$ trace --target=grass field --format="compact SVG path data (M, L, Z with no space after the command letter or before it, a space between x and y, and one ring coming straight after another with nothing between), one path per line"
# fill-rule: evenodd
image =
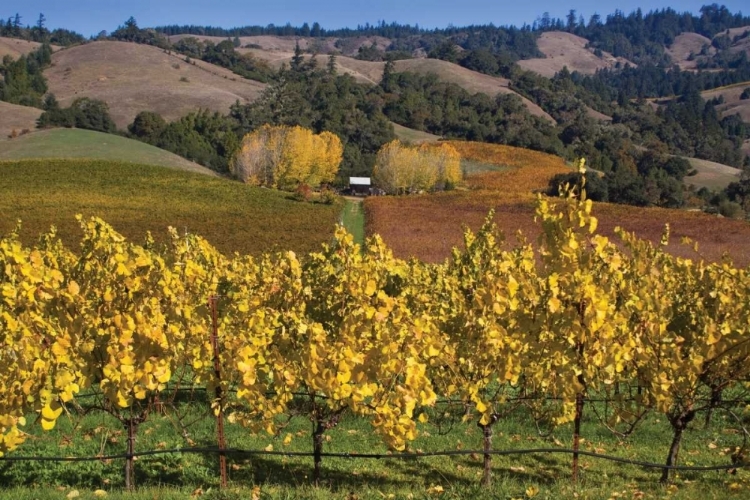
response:
M471 190L446 192L425 196L381 197L366 199L366 234L379 233L397 256L405 258L412 256L432 262L440 262L448 256L452 248L461 244L464 224L474 229L479 227L490 209L496 209L495 221L511 243L515 242L515 235L519 230L532 242L539 235L539 228L534 222L534 192L545 189L550 178L557 173L571 171L560 158L517 148L484 144L453 142L465 159L510 167L500 172L484 172L468 176L465 181ZM660 240L666 222L671 225L672 243L669 250L677 255L714 261L720 259L725 252L740 266L750 265L750 225L743 221L724 219L703 213L655 208L638 208L630 206L596 203L593 214L599 218L599 232L611 237L615 227L622 227L656 243ZM698 255L690 247L678 243L683 235L700 242Z
M400 141L408 143L414 143L435 142L441 138L435 135L406 127L393 123L393 126L396 136Z
M223 252L258 253L276 248L284 250L307 251L318 248L319 243L330 239L341 211L341 204L328 205L293 201L287 193L266 189L249 187L243 184L219 178L155 166L146 166L119 162L88 160L29 160L0 163L0 234L10 231L18 218L23 220L22 239L29 244L54 223L66 245L77 245L81 232L74 215L99 216L127 237L140 242L150 230L159 242L167 237L166 227L170 226L201 235Z
M720 190L726 188L730 183L739 181L741 169L736 168L711 161L694 158L688 158L691 167L698 171L696 175L684 177L685 184L694 186L697 188L705 187L712 190Z
M517 63L524 69L535 72L543 76L551 78L566 66L571 72L576 71L583 74L594 74L598 69L613 68L617 63L635 65L623 58L617 58L604 51L602 57L597 57L592 49L588 48L588 40L570 33L558 31L544 32L537 41L538 48L547 57L522 60Z
M341 223L353 236L355 242L361 245L364 243L364 223L365 221L364 212L361 200L346 199L341 217Z
M31 131L35 129L37 120L42 113L42 110L36 108L11 104L0 100L0 142L7 140L14 130L19 134L25 129ZM7 145L3 144L3 147L0 147L0 151L3 151Z
M216 175L213 171L160 148L138 141L111 134L79 129L50 129L35 132L4 142L0 151L0 160L16 160L34 158L81 158L120 161L140 164L161 166L210 175Z
M433 498L470 499L524 498L637 499L695 499L745 498L750 484L750 471L740 469L734 476L724 472L680 472L669 489L659 483L660 470L620 464L583 456L581 481L575 486L570 479L571 456L567 454L510 455L493 457L494 484L490 489L481 487L482 455L474 454L406 460L323 458L322 483L318 488L311 485L312 458L306 457L276 456L228 456L229 491L219 492L218 456L175 452L136 459L136 494L123 493L123 460L102 460L81 463L5 462L0 467L3 498L26 499L60 499L77 490L81 499L93 499L98 488L109 492L108 498L160 499L198 497L222 499L332 499ZM94 456L124 453L126 436L118 421L96 410L83 414L94 402L81 397L80 408L70 407L52 432L43 433L37 424L29 426L30 437L13 456ZM216 425L203 392L179 395L173 404L167 403L162 413L154 413L139 427L135 449L139 451L216 446ZM650 414L629 438L619 439L607 431L589 409L582 427L582 450L630 459L663 463L672 434L664 417ZM463 406L440 405L431 411L431 422L419 425L420 435L410 449L422 452L481 449L482 432L473 422L462 422ZM702 414L684 436L680 463L698 465L728 465L728 451L741 444L741 436L732 432L733 424L722 412L715 413L711 426L704 429ZM542 436L527 409L523 405L493 426L493 449L571 448L571 425L542 430L550 434ZM280 436L254 435L232 423L226 426L228 448L304 452L311 451L310 424L303 412L290 420ZM338 426L326 433L325 452L389 454L365 419L345 414ZM286 434L295 436L290 444L283 444ZM161 400L171 401L168 391Z
M151 46L124 42L100 41L69 48L54 54L52 66L43 72L49 83L49 91L54 93L62 106L70 105L73 100L80 97L88 97L103 100L109 104L110 114L119 128L123 128L130 123L139 112L147 110L159 113L167 120L174 120L200 108L227 113L231 105L237 101L248 102L256 99L265 87L262 83L244 79L223 68L199 61L189 65L182 57Z

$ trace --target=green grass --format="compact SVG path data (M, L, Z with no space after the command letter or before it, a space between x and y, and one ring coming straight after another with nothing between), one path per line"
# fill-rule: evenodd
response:
M734 476L724 472L680 472L670 490L659 483L660 471L581 457L581 481L575 486L570 479L571 455L553 454L493 457L493 488L480 488L482 455L425 458L408 460L324 458L322 486L311 486L312 459L280 456L228 457L230 489L225 495L218 495L218 458L214 455L172 453L167 455L140 458L135 462L137 491L135 495L123 494L122 461L74 463L29 462L0 462L0 497L19 500L62 498L74 489L81 493L80 498L94 498L93 491L100 488L110 492L109 498L184 498L200 488L207 498L251 498L253 486L260 487L262 498L347 498L371 499L394 498L434 498L427 490L438 485L445 490L440 498L526 498L527 488L539 489L535 498L553 499L562 498L645 498L702 499L745 498L750 484L750 472L741 469ZM37 425L28 425L31 436L14 455L85 456L125 452L125 434L119 422L96 411L86 414L70 407L52 432L43 433ZM215 445L215 422L201 393L189 397L184 393L164 414L154 413L138 430L136 450ZM583 450L661 463L666 455L671 436L665 417L650 416L631 438L620 440L605 430L589 410L582 426ZM411 445L413 450L431 451L481 448L482 434L474 422L461 422L462 409L443 407L432 415L431 422L419 425L422 435ZM701 465L730 463L726 450L742 443L740 435L728 432L733 423L719 412L707 430L699 417L685 436L679 463ZM493 448L506 449L571 447L571 425L559 427L546 437L541 437L528 412L522 406L494 426ZM277 451L311 451L310 423L302 410L277 437L252 434L235 424L226 424L228 447L259 450L271 446ZM388 453L365 419L345 414L339 426L327 432L326 452ZM282 444L287 432L296 435L290 445ZM80 399L85 411L87 401Z
M398 139L403 142L411 143L434 142L438 141L441 137L429 133L410 128L394 123L393 122L394 131Z
M493 172L506 170L511 167L500 166L495 164L485 163L472 160L465 158L461 158L461 166L464 176L485 172Z
M140 164L161 166L214 175L214 173L208 169L174 154L151 145L116 135L80 129L51 129L36 132L19 137L15 139L2 142L0 148L0 160L15 160L33 158L82 158L121 161Z
M364 227L365 223L364 208L362 201L357 200L357 201L347 199L344 206L341 217L341 221L343 225L353 236L355 242L361 245L364 243L365 233Z
M341 204L329 205L294 201L288 193L267 189L250 187L235 181L160 167L97 160L28 160L13 162L0 162L0 235L11 231L19 218L23 221L21 237L29 245L52 225L56 225L63 241L74 249L82 234L75 214L101 217L128 238L140 243L149 230L159 242L166 239L168 226L201 235L224 253L237 252L255 254L274 249L302 252L318 249L320 243L330 239L341 211Z

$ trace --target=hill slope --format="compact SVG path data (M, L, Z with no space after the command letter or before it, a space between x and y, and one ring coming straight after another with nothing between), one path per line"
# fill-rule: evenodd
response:
M80 158L110 160L159 166L215 176L213 171L174 154L151 145L116 135L80 129L51 129L34 132L2 143L0 150L0 160L17 160L31 158Z
M694 186L698 188L705 187L713 190L726 188L731 182L735 182L739 180L742 171L741 169L710 161L694 158L686 158L692 167L697 171L696 175L684 177L685 184Z
M6 139L15 129L19 134L23 129L32 130L36 129L36 122L43 111L36 108L11 104L0 100L0 141Z
M700 93L705 100L713 99L722 96L725 102L716 106L717 111L724 117L737 113L744 122L750 123L750 99L741 100L740 97L744 90L750 87L750 82L729 86Z
M511 243L515 243L513 236L519 229L530 242L540 234L540 228L534 221L535 191L545 188L553 175L571 171L561 158L513 147L467 142L449 142L461 152L463 159L503 167L497 171L481 172L468 176L465 181L471 190L457 190L427 195L391 197L371 197L365 200L367 235L379 233L398 257L407 258L412 256L431 262L441 262L450 255L452 246L461 245L464 225L477 229L492 208L495 212L495 222ZM658 244L666 222L670 223L673 243L666 247L668 251L677 255L692 258L698 257L688 245L679 245L680 237L687 236L700 243L700 254L710 261L720 260L726 251L739 267L750 264L750 226L744 221L718 218L704 213L658 208L645 208L596 202L593 213L599 220L599 233L611 237L618 226Z
M547 58L537 58L518 61L520 67L537 73L546 77L552 77L566 66L571 72L576 71L585 74L593 74L599 69L615 67L618 62L622 65L626 64L635 65L623 58L617 58L606 52L602 52L602 57L597 57L591 49L586 48L588 41L584 38L565 32L544 32L537 41L538 48Z
M7 55L11 56L13 59L17 59L19 56L27 54L37 49L42 44L36 42L13 38L4 37L0 37L0 60ZM52 50L56 51L62 48L52 44Z
M716 49L711 46L711 40L697 33L683 33L675 37L672 44L666 51L671 58L681 69L686 70L696 69L698 61L694 56L693 60L689 60L692 53L696 57L700 53L705 44L710 48L707 51L708 55L715 55Z
M158 242L168 241L167 226L173 226L181 232L188 231L202 236L224 253L235 252L256 254L278 248L302 252L318 249L321 242L329 241L341 211L340 204L301 203L290 199L288 193L268 189L254 188L238 182L166 168L108 161L76 160L29 160L13 162L0 162L0 235L13 229L18 218L22 219L21 239L29 244L53 224L57 226L59 235L67 245L79 244L80 227L75 218L76 214L101 217L129 239L142 242L148 230Z
M157 111L168 120L173 120L200 108L204 108L225 113L235 101L245 102L254 100L266 86L262 83L243 79L227 70L210 64L198 62L194 65L188 64L176 55L171 55L155 47L123 42L94 42L61 51L53 55L53 66L45 71L50 90L56 95L61 105L66 106L79 97L89 97L103 100L109 104L111 114L118 127L122 128L131 122L138 112L145 110Z

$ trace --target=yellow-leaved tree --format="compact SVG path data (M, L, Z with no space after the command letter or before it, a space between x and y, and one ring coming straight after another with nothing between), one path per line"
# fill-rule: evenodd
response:
M438 146L430 145L425 145L418 147L412 147L402 144L399 140L395 140L382 147L378 153L375 166L372 174L375 185L390 194L396 194L438 190L454 185L459 182L461 178L460 155L451 145L443 144Z
M302 127L276 126L265 125L244 137L239 150L230 164L231 171L239 179L250 184L285 189L293 189L302 183L315 187L333 181L336 175L343 156L343 147L338 136L329 132L315 134L310 130Z

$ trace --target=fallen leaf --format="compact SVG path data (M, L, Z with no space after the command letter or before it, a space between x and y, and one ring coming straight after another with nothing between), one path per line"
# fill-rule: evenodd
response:
M77 490L71 490L66 496L66 498L71 499L76 498L80 496L80 492Z

